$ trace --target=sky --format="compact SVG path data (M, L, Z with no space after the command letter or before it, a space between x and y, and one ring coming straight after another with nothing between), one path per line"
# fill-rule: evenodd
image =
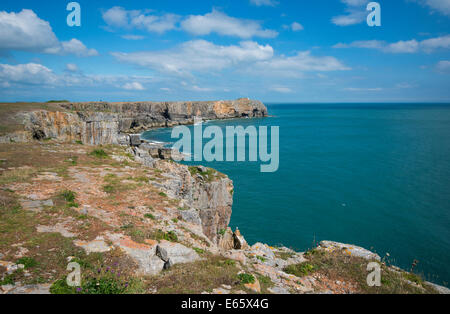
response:
M143 101L220 100L247 97L265 102L299 102L303 103L330 102L450 102L450 0L390 0L378 1L381 7L381 26L369 27L367 21L369 0L221 0L108 1L79 0L82 25L70 27L67 22L69 0L1 0L0 5L0 102L61 100L80 101Z

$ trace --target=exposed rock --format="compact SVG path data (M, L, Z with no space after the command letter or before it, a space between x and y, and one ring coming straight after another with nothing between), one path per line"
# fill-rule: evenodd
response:
M226 251L235 249L234 235L231 228L229 227L228 227L225 232L223 236L222 235L219 241L219 248L220 248Z
M231 180L224 175L218 175L213 180L205 181L192 176L188 166L162 161L157 161L154 166L164 173L164 177L159 184L172 197L183 201L188 207L197 209L201 222L203 232L213 243L218 243L218 232L227 228L231 217L233 199L232 195L233 185Z
M169 261L169 257L167 251L165 249L158 245L156 249L156 253L158 257L162 259L163 261L167 263Z
M268 291L273 294L277 294L284 295L291 294L287 288L279 286L273 286L275 287L268 288Z
M319 249L321 249L325 250L329 252L336 250L343 251L350 256L359 257L369 260L374 260L381 261L381 259L379 255L363 248L361 247L356 246L352 245L329 241L322 241L320 244Z
M88 254L93 253L101 253L110 251L113 248L110 246L108 246L103 237L98 237L98 238L92 241L87 241L89 242L78 240L74 242L75 245L80 247L84 249Z
M28 294L43 295L50 294L50 290L51 284L35 284L37 285L16 286L11 286L7 287L3 286L4 290L5 290L4 293L9 294Z
M231 250L226 252L225 252L221 255L224 256L226 258L237 261L239 261L242 265L246 265L247 261L247 259L243 251Z
M202 223L198 212L194 209L189 209L191 210L184 210L180 211L180 215L184 221L198 225L201 225Z
M166 262L170 261L173 265L183 263L190 263L201 259L196 252L192 249L186 247L178 243L174 243L166 241L162 241L158 246L161 252L166 252L167 260L161 259Z
M43 110L21 113L20 118L25 125L26 132L20 132L0 137L0 142L9 142L13 141L24 142L34 139L41 140L45 138L52 138L64 141L81 141L87 145L116 144L125 145L129 142L133 145L140 145L140 140L133 136L127 137L126 133L138 133L152 128L191 124L194 122L194 117L200 117L207 120L246 117L262 117L267 116L267 108L260 102L247 99L240 99L233 101L185 102L166 102L162 103L154 102L118 103L95 102L85 103L69 103L59 104L61 111L54 112Z
M237 228L233 236L234 244L234 248L238 250L243 249L247 249L248 247L248 245L246 241L238 229Z
M255 282L253 283L249 283L244 285L246 288L256 293L260 293L261 291L261 287L259 282L255 275L254 278Z
M133 146L140 146L142 142L141 143L141 138L140 134L131 134L129 135L130 141L130 145Z

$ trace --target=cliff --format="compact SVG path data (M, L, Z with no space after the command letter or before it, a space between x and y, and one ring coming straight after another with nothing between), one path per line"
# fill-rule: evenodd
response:
M267 116L267 111L261 103L248 100L227 102L177 103L126 103L114 104L96 103L60 104L52 110L37 109L22 111L14 115L24 124L24 130L5 137L21 143L7 142L0 145L0 229L2 233L0 244L0 293L179 293L211 293L218 294L273 293L278 294L301 293L450 293L448 289L424 281L418 276L390 265L386 258L356 246L324 241L308 252L297 252L285 247L273 247L260 243L249 246L238 229L234 233L228 226L232 212L234 183L225 175L203 166L190 167L170 161L171 151L142 141L136 136L127 135L147 128L192 123L194 115L206 119ZM82 286L76 289L66 285L67 265L71 261L82 266ZM367 286L367 265L371 262L379 262L382 272L382 287ZM124 145L92 146L83 144L120 144Z
M207 120L227 119L247 117L251 118L267 116L267 109L261 102L248 99L240 99L232 101L178 102L136 102L110 103L102 102L68 103L55 104L56 110L34 110L18 113L15 118L24 126L26 132L17 132L0 138L0 142L19 141L25 141L32 138L40 140L50 138L66 141L79 141L91 145L116 144L127 144L126 134L137 133L154 128L193 124L195 116Z

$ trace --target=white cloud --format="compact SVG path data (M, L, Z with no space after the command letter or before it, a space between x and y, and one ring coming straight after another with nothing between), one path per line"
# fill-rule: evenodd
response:
M253 37L271 38L276 37L278 33L272 30L262 29L261 24L257 21L234 18L216 10L211 11L213 12L203 15L191 15L180 24L183 30L195 35L207 35L213 33L229 36L234 36L246 39Z
M274 52L272 47L268 45L263 46L255 42L249 41L241 42L239 46L220 46L204 40L187 41L175 49L163 51L152 51L129 53L113 53L114 57L121 61L153 69L162 72L178 74L187 74L193 71L207 72L213 70L221 70L231 66L243 63L253 62L272 58Z
M347 88L343 89L346 91L357 92L378 92L383 91L383 88L359 88L349 87L351 88Z
M366 5L371 1L365 0L341 0L346 6L345 10L347 14L333 17L331 21L334 24L340 26L347 26L361 23L365 21L368 13L366 11Z
M7 64L0 64L0 85L4 87L19 90L21 87L25 89L30 85L34 85L40 88L48 88L63 87L65 88L73 86L86 87L108 87L116 89L117 87L124 88L131 90L140 90L144 89L143 85L154 81L155 78L138 76L116 75L106 76L108 75L85 75L79 71L69 71L75 69L72 64L68 64L65 71L61 74L56 74L50 69L43 65L34 63L11 65Z
M318 57L311 55L311 51L304 51L302 52L298 52L296 55L288 57L284 56L279 56L266 61L257 62L256 65L248 70L251 71L272 76L287 77L300 77L305 72L318 72L339 71L351 69L343 65L337 58L330 56Z
M0 64L0 81L5 82L8 84L15 83L19 82L23 84L55 84L58 79L56 75L48 68L42 65L34 63L30 63L26 64L12 65L4 64Z
M450 61L444 60L442 61L440 61L436 66L436 67L438 71L446 73L450 73Z
M304 28L300 23L296 22L295 22L291 24L291 27L292 31L300 31L304 29Z
M125 83L127 84L123 85L123 89L128 90L140 91L145 90L145 89L141 83L137 82L132 82L130 83Z
M74 64L70 63L66 65L66 70L70 72L77 72L78 70L78 68L76 64Z
M286 87L278 86L274 86L276 87L271 87L270 90L273 91L280 93L291 93L293 92L290 88Z
M377 49L387 53L415 53L421 51L428 53L432 52L439 49L450 49L450 34L445 36L428 39L422 41L418 41L414 39L406 41L400 41L393 43L388 43L384 41L375 40L363 41L356 41L349 44L339 43L333 46L335 48L356 48Z
M139 35L135 35L130 34L121 36L123 39L130 40L141 40L145 38L146 37Z
M257 6L274 6L278 5L278 2L274 0L250 0L250 3Z
M98 54L95 49L88 49L82 42L77 39L73 39L69 41L59 42L49 23L41 19L31 10L25 9L18 13L13 12L9 13L4 11L0 11L0 51L9 51L11 50L36 52L52 54L74 54L80 56L93 56Z
M126 10L121 7L116 6L106 11L102 15L103 19L109 28L129 28L127 29L135 28L145 30L149 32L157 33L161 34L176 28L176 24L180 18L178 15L172 14L157 15L152 13L150 10Z
M434 11L436 11L444 15L450 16L450 1L448 0L416 0L416 2L418 2L429 7Z

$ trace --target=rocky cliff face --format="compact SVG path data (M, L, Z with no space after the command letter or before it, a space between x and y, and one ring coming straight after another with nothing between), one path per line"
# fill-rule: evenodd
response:
M219 234L222 230L226 230L231 219L233 199L233 182L226 176L212 169L201 167L190 167L174 163L163 161L159 161L155 163L155 168L161 170L163 178L156 185L166 191L172 197L182 200L181 217L186 221L196 224L201 225L203 233L214 243L218 245Z
M30 132L34 139L54 138L66 141L78 140L90 145L109 144L123 144L124 139L123 134L130 133L138 133L155 127L169 127L180 125L193 124L195 117L210 120L248 117L250 118L267 116L267 108L260 102L247 99L240 99L233 101L185 102L158 102L112 103L74 103L60 104L61 111L51 112L44 110L22 113L21 118L24 122L26 130Z

